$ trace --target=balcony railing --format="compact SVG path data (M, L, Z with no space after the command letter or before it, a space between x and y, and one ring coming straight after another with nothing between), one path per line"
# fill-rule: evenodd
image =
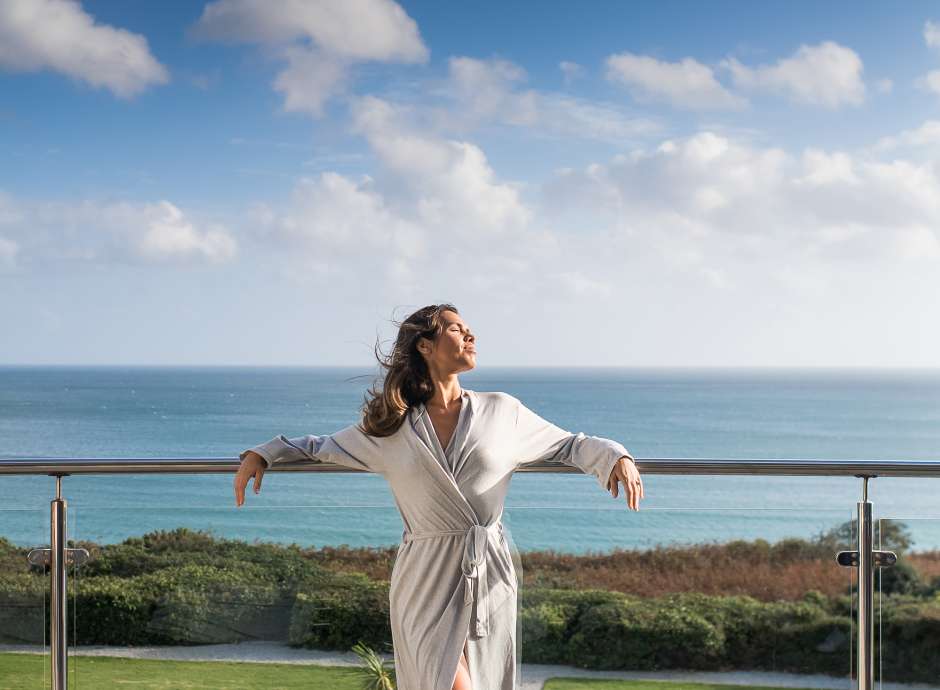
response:
M784 459L767 460L715 459L637 459L636 464L643 475L767 475L853 477L861 479L861 496L855 507L857 541L855 550L831 554L835 562L857 573L858 597L858 623L856 677L858 690L874 690L874 630L873 601L875 568L894 566L897 557L893 552L876 549L873 537L872 503L869 499L869 481L879 477L940 478L940 462L893 460L889 461ZM0 459L0 475L48 475L56 478L55 496L50 505L50 548L32 550L28 559L35 564L46 563L50 568L50 607L49 638L52 690L62 690L68 686L67 581L67 564L81 562L88 556L83 550L66 548L67 504L62 492L62 478L71 475L94 474L195 474L234 473L240 465L237 459L201 458L100 459L96 458ZM347 468L326 463L298 462L273 466L269 472L356 472ZM558 473L580 473L575 467L544 462L521 467L520 472Z

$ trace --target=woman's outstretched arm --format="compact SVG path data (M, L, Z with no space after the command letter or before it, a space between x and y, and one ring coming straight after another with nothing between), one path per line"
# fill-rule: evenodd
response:
M384 470L384 455L381 451L380 438L367 435L356 425L351 425L333 434L325 435L311 434L289 438L282 434L266 442L244 450L239 455L242 464L234 479L236 506L244 503L244 492L249 480L254 477L254 492L259 493L264 471L273 464L304 461L335 463L356 470L380 473Z
M621 443L610 439L570 432L561 428L536 414L514 397L516 407L515 438L517 444L516 457L516 467L540 461L556 461L576 467L586 474L593 475L602 488L609 491L616 498L619 493L617 481L624 481L629 506L638 510L638 501L642 496L642 484L631 454Z
M261 456L267 468L274 464L307 460L315 462L325 462L339 464L353 469L371 472L379 471L373 467L378 459L370 450L374 443L363 443L365 435L356 425L352 425L333 434L325 435L310 434L289 438L282 434L277 436L266 442L240 452L239 458L243 459L248 452L254 452Z

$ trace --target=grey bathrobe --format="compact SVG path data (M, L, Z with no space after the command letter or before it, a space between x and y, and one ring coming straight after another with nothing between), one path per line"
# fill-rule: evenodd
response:
M371 437L353 424L330 435L289 438L282 435L250 449L263 457L267 464L304 460L333 463L382 475L388 482L405 526L390 580L390 618L398 690L451 690L461 651L465 649L473 690L518 690L520 679L517 660L517 576L501 521L504 501L514 469L537 460L552 460L572 465L589 474L604 488L617 459L631 454L617 441L565 431L526 408L517 398L503 392L477 392L464 389L458 423L446 450L442 448L423 403L412 408L402 426L389 437Z

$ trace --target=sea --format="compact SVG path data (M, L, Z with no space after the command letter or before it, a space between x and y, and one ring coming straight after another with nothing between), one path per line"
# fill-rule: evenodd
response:
M477 391L506 391L547 419L568 430L621 441L636 458L773 458L940 461L940 370L551 368L483 366L460 376L462 387ZM0 458L235 458L240 451L279 435L328 434L357 421L366 390L376 381L377 369L370 367L4 366L0 368ZM502 519L518 549L575 554L760 539L773 543L791 537L810 539L855 518L864 480L852 477L644 475L645 497L635 512L587 475L521 472L514 475ZM226 538L305 546L396 546L404 527L384 478L366 473L269 473L258 495L249 490L245 506L235 507L231 475L96 475L63 477L61 490L68 503L68 538L109 544L155 531L184 527ZM878 524L903 523L915 551L940 549L940 479L878 478L869 481L868 494ZM49 502L55 493L53 477L0 475L0 537L22 547L49 543Z

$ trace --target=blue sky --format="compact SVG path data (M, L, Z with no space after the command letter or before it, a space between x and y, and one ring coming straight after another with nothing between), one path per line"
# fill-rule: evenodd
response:
M390 321L430 302L453 301L479 336L479 364L759 366L940 366L940 176L935 165L940 135L940 14L931 3L688 2L624 3L256 2L245 0L175 3L10 0L0 10L0 316L17 337L0 340L0 363L368 364L374 338L395 335Z

